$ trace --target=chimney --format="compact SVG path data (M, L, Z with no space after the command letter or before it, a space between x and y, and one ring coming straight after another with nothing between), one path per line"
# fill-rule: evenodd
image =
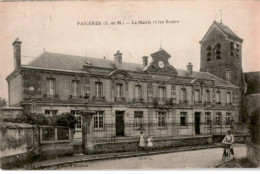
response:
M226 81L230 83L231 81L231 71L228 67L226 70Z
M191 75L193 74L193 70L192 69L193 66L190 61L187 66L187 72L190 76Z
M114 54L115 64L119 69L122 65L122 52L121 54L119 50Z
M143 61L143 68L147 66L148 64L148 56L144 56L142 57Z
M18 38L13 42L12 46L13 44L14 56L14 69L16 69L20 67L21 63L21 43L23 42L19 41L19 38Z

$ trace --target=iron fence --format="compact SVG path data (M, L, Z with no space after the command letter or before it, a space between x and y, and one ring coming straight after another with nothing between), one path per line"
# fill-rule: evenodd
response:
M92 136L93 136L94 143L112 142L129 141L138 140L141 130L146 137L153 136L153 139L164 139L178 137L188 136L211 135L225 135L226 131L231 129L231 125L224 125L226 124L217 125L209 123L200 123L198 126L194 123L188 123L182 124L184 123L164 122L166 123L159 122L155 122L139 123L132 122L128 123L124 123L123 125L118 125L115 123L104 123L103 127L98 128L94 128Z

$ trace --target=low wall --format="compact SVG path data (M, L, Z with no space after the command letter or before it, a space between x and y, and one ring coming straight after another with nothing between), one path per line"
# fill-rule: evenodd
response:
M164 139L157 139L153 140L153 149L161 149L179 147L186 146L190 146L203 145L212 144L212 136L198 136L196 137L180 137ZM132 151L136 151L138 147L138 141L123 141L121 142L120 142L98 143L94 144L93 151L93 153L106 153L121 152Z
M16 165L26 162L28 155L32 148L33 144L33 130L31 125L18 123L14 123L0 122L0 136L1 154L0 152L1 158L1 168L6 168L13 167Z
M257 166L260 167L260 147L259 145L251 144L247 144L247 158Z
M73 143L73 130L65 127L41 126L33 126L26 124L18 123L0 122L0 129L1 159L1 169L12 169L16 167L18 168L21 166L29 163L36 160L42 160L47 158L51 158L59 156L72 155L74 154Z
M73 135L73 130L68 128L62 127L41 126L40 126L39 131L39 149L39 154L42 156L49 158L59 156L73 155L74 154Z
M49 158L60 156L73 155L74 153L74 148L73 143L55 143L53 144L44 144L40 145L39 150L39 151L41 155L46 157Z
M237 134L233 135L234 137L234 142L237 143L246 143L250 141L250 135L248 134ZM213 143L218 143L222 142L225 136L226 135L213 135L212 139L213 141Z

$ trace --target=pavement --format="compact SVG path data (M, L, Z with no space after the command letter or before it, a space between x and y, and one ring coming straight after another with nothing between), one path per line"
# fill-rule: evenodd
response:
M63 169L67 170L84 169L156 169L179 168L214 168L216 164L221 162L221 157L223 150L213 145L208 145L206 146L191 146L160 150L149 152L131 152L117 153L101 154L85 155L81 154L68 157L62 157L43 161L35 162L29 165L25 166L25 169ZM234 147L235 152L237 157L241 158L246 155L246 146L237 143Z

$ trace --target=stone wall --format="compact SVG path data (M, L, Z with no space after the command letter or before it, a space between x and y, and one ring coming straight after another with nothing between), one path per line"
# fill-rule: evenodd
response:
M18 165L21 165L25 163L29 155L29 152L32 150L33 146L33 129L31 125L14 123L10 123L0 122L0 135L1 151L0 156L1 154L1 168L5 169L8 168L12 168Z
M259 145L251 144L247 144L247 158L257 166L260 167L260 147Z
M73 130L68 128L60 127L41 126L38 130L39 136L37 139L39 140L39 146L38 151L41 156L48 158L56 157L59 156L72 155L74 154L73 147L74 149L73 142ZM45 132L47 131L47 135L44 134L46 134ZM59 135L61 136L63 137L59 137Z
M39 126L34 126L20 123L16 123L0 122L0 128L1 158L1 168L6 169L12 169L16 167L19 168L23 165L30 163L33 161L60 156L70 155L74 155L73 144L72 142L73 138L72 130L68 128L61 127ZM48 133L46 137L44 129L49 128L53 130L53 133Z
M177 147L188 146L205 145L212 144L212 136L199 136L195 137L180 137L176 138L160 139L155 139L153 142L154 149L161 149L172 148ZM93 154L94 153L106 153L121 152L132 151L136 151L138 147L138 141L123 141L121 142L99 143L94 144Z

